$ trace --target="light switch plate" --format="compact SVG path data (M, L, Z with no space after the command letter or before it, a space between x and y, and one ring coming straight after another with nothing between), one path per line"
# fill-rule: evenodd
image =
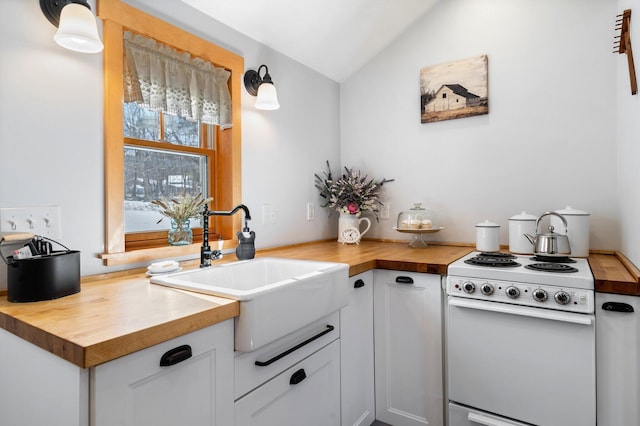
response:
M390 206L389 202L386 202L381 206L380 211L380 218L383 219L389 219L390 217Z
M313 203L309 202L307 204L307 221L311 221L315 220L315 207Z
M60 220L60 210L59 206L41 206L10 208L0 208L0 232L27 232L57 240L61 239Z
M277 222L276 217L276 209L274 205L272 204L263 204L262 208L263 218L263 224L274 224Z

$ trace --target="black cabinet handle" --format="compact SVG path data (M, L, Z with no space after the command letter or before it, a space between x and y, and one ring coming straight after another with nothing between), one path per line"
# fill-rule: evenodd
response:
M290 385L295 385L303 381L307 377L305 372L303 368L293 373L290 379Z
M404 284L413 284L414 282L414 281L411 277L405 276L397 276L395 280L397 282L395 283Z
M315 335L295 346L281 353L266 361L255 361L255 365L260 367L267 366L290 354L308 344L330 332L336 328L331 325L327 325L325 330Z
M357 279L354 283L354 288L360 288L365 286L365 284L363 280L361 279Z
M160 366L166 367L167 366L171 366L190 358L192 355L192 348L188 345L183 345L168 351L162 355L160 362Z
M629 313L633 313L634 312L634 308L630 305L626 303L618 302L606 302L602 305L602 309L606 311L617 312Z

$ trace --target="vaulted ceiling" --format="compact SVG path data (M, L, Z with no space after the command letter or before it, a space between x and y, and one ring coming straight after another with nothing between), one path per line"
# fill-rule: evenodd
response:
M185 3L240 32L281 53L286 55L336 81L343 81L360 68L433 6L439 0L325 0L321 1L299 0L181 0Z

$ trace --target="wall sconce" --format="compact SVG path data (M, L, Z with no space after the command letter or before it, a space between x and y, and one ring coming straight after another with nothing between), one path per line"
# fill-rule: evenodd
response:
M266 65L261 65L258 69L258 71L250 70L246 71L244 78L244 82L247 92L253 96L257 96L255 103L255 107L258 109L267 110L276 110L280 108L275 87L269 73ZM264 66L264 77L260 77L260 72Z
M98 34L96 19L91 10L90 6L86 0L40 0L40 6L43 13L48 20L58 29L54 36L54 40L61 46L70 50L85 53L97 53L103 50L104 46Z

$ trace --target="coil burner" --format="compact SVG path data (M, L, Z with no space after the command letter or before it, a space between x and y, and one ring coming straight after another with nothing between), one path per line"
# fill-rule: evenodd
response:
M542 263L534 263L529 265L525 265L525 268L532 270L547 272L568 273L573 273L578 272L578 269L568 265L559 263L544 262Z
M512 255L507 253L493 252L482 252L474 257L468 259L463 262L471 265L487 267L497 267L502 268L517 267L522 265L514 260L516 257Z

